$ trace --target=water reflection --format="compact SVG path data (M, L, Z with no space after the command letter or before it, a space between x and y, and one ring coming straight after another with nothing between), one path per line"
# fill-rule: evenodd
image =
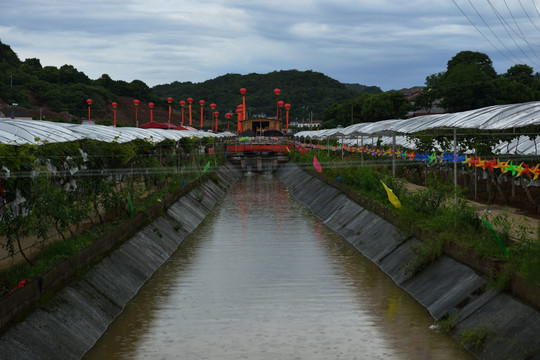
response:
M216 209L142 289L86 358L99 359L181 358L188 359L470 359L469 355L450 338L433 332L427 328L433 323L427 312L398 287L373 264L317 220L302 206L291 198L283 184L271 177L244 177Z

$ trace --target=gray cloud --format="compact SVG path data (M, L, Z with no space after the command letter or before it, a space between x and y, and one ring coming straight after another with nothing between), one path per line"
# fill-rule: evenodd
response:
M33 57L41 58L43 66L71 64L95 79L105 72L113 78L128 81L140 79L151 85L179 81L199 82L227 73L261 73L285 69L312 70L322 72L341 81L380 86L385 90L422 85L428 75L445 70L447 61L459 51L468 50L483 52L490 56L498 73L517 63L525 63L533 67L540 63L540 31L535 28L533 18L538 23L540 18L533 2L507 5L505 1L475 1L477 13L468 1L415 0L404 2L377 0L338 0L330 2L319 0L272 1L252 0L229 1L217 0L198 2L156 0L152 1L86 0L76 1L10 0L3 7L3 21L0 25L0 39L14 49L22 59ZM463 10L474 25L462 14ZM490 8L491 3L499 13Z

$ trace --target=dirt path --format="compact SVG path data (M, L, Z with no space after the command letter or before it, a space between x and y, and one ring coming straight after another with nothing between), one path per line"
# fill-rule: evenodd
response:
M497 205L492 205L476 202L471 200L467 200L476 210L479 216L486 218L489 221L499 216L503 217L507 217L509 222L512 226L511 227L510 236L515 239L519 239L521 234L525 233L529 234L529 237L536 238L538 229L539 221L538 219L526 216L520 213L519 209ZM423 190L425 187L410 183L407 183L407 189L410 193ZM503 230L492 224L498 231Z

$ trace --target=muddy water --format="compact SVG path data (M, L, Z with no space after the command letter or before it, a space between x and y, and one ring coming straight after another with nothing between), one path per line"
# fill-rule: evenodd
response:
M92 359L378 359L471 359L468 353L449 337L428 329L434 322L427 312L374 265L322 224L289 195L284 185L272 177L244 177L195 232L187 238L181 247L141 290L85 358Z

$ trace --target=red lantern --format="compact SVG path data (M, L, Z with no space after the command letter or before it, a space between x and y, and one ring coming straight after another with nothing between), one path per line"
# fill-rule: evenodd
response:
M278 120L282 121L282 114L279 113L281 113L280 108L282 108L284 105L284 101L278 101L277 106L278 104Z
M246 106L245 95L248 89L242 88L241 87L240 92L243 96L242 95L243 112L243 118L245 121L246 117Z
M218 130L218 120L219 112L217 111L216 110L213 114L213 115L215 119L215 131L217 134Z
M241 123L242 109L241 109L237 107L236 111L237 117L237 132L239 135L242 131Z
M153 109L154 105L152 102L148 104L148 105L150 109L150 122L153 122Z
M134 99L133 104L134 102L135 110L135 117L136 127L138 127L138 106L140 103L140 101L136 99Z
M212 117L211 121L212 127L212 131L214 131L214 113L212 113ZM211 103L210 106L210 107L213 111L215 109L217 105L215 103Z
M291 107L291 105L287 103L287 104L284 105L284 107L286 110L286 132L288 132L289 122L289 111Z
M88 100L87 98L88 110L88 122L90 125L91 117L91 111L90 109L93 102L93 100L89 98Z
M229 112L230 113L226 113L225 115L227 119L227 131L230 131L230 126L229 121L233 114Z
M186 104L186 102L182 100L182 101L179 102L180 106L181 104L181 125L184 126L184 108Z
M189 124L191 127L192 123L192 109L191 105L193 101L193 99L191 98L187 98L187 101L189 105L188 108L189 106Z
M169 104L169 114L168 121L170 124L171 120L171 104L173 100L173 98L168 96L167 101Z
M278 98L279 98L280 91L281 90L277 88L273 90L276 95L276 120L279 120Z
M113 117L113 126L116 127L116 112L117 104L118 103L114 102L112 104L114 116Z
M203 110L205 102L204 100L200 100L199 103L201 107L201 116L200 129L203 129Z

